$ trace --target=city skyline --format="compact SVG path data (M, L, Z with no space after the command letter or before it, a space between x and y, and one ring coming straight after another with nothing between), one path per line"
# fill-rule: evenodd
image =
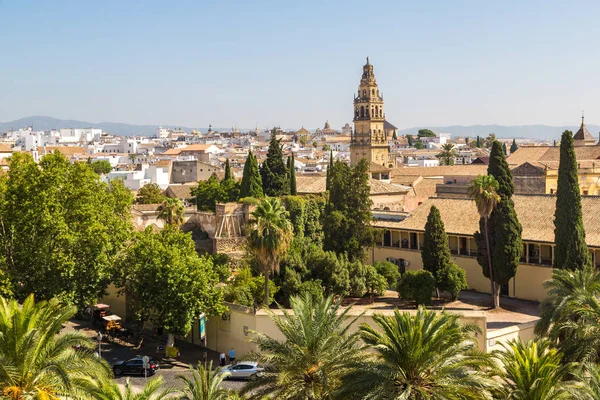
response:
M572 5L543 3L482 4L471 2L432 5L380 2L371 5L368 11L359 1L331 4L307 3L293 6L263 3L198 4L184 1L176 7L157 2L144 2L144 8L113 2L92 5L65 1L51 4L35 1L0 2L0 11L7 33L0 38L6 57L0 68L0 75L11 78L0 80L0 122L35 115L46 115L62 119L154 125L267 127L275 126L320 128L327 119L336 129L352 119L352 102L365 57L369 56L386 103L387 120L399 127L489 124L512 125L574 125L585 109L586 121L591 125L600 119L600 100L596 100L592 89L600 83L597 72L600 60L591 50L599 29L592 18L600 6L588 1Z

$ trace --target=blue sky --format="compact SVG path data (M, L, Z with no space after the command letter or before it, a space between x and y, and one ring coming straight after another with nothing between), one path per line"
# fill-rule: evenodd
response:
M484 124L522 125L527 124L576 125L584 108L588 123L600 123L600 51L600 2L596 1L270 1L164 1L141 0L67 1L0 0L0 122L32 115L48 115L56 118L148 124L172 124L192 127L219 126L262 127L321 127L327 119L337 129L352 119L352 102L367 55L374 65L376 77L385 98L387 119L399 127Z

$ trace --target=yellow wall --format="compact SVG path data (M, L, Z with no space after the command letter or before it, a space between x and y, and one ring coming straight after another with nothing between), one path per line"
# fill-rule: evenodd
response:
M581 194L584 194L584 190L587 190L587 195L600 195L600 185L597 184L600 178L600 169L587 168L578 170L578 177ZM546 173L546 194L556 193L558 177L558 170L548 170Z

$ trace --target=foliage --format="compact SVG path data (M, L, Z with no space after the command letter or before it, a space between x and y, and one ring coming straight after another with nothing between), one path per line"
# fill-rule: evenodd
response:
M423 268L431 273L437 280L436 286L440 285L437 272L451 264L450 251L448 243L448 239L442 219L439 211L436 206L431 206L425 226L424 239L421 251L421 256L423 264Z
M398 282L397 289L400 298L406 300L415 301L417 305L428 304L431 302L432 294L436 287L436 279L429 271L423 270L410 270L403 273Z
M159 327L172 334L187 335L195 321L201 313L219 314L223 311L221 290L214 286L219 282L219 278L213 269L212 258L198 256L195 250L195 245L190 233L184 233L174 227L168 226L155 234L150 227L136 235L116 266L117 271L122 271L117 283L118 287L124 287L136 316L142 321L151 320Z
M213 269L217 275L220 282L226 282L231 275L231 269L229 265L230 259L228 255L224 253L215 253L210 255L213 265Z
M98 160L90 163L90 166L95 173L99 175L106 174L110 173L112 171L112 167L109 161L105 160Z
M190 364L189 370L190 374L178 374L177 379L182 382L184 386L182 390L183 394L178 400L231 400L230 396L234 394L231 389L226 389L221 386L222 381L228 376L228 372L221 371L220 366L213 370L211 361L207 366L199 362L195 370Z
M250 268L247 267L240 270L236 276L231 281L226 288L224 294L224 299L229 302L239 304L249 307L261 304L265 304L264 299L265 294L264 289L265 285L263 277L259 276L253 277ZM275 295L279 289L273 281L269 279L269 299L267 304L272 304Z
M272 367L274 373L266 373L245 386L243 392L252 394L250 398L257 399L267 395L279 399L331 399L333 392L339 388L342 377L363 358L356 333L350 333L350 325L360 317L349 317L350 308L342 309L340 301L334 302L331 296L320 300L306 294L290 299L291 311L280 307L280 312L284 315L276 315L270 310L266 310L283 336L283 340L272 338L260 332L254 332L251 341L258 346L257 360Z
M250 150L244 165L243 175L240 187L240 197L245 198L249 197L262 198L263 196L262 179L259 170L257 160Z
M367 160L362 158L357 165L353 167L339 161L335 163L330 175L330 188L329 201L325 209L325 215L323 220L324 244L325 250L332 250L339 254L346 253L351 261L364 259L366 249L375 243L375 231L371 226L371 211L370 188L368 182L368 172L369 166Z
M196 197L196 201L197 209L201 211L208 211L215 212L217 203L238 202L241 191L240 184L231 179L225 179L220 182L216 176L212 175L207 181L202 181L198 182L198 186L191 190L191 194Z
M57 152L44 156L38 165L28 153L14 153L9 159L9 173L0 179L0 268L11 282L15 298L22 301L31 293L36 293L37 299L48 300L57 296L64 302L84 306L101 298L111 279L110 272L113 260L133 230L131 219L131 206L133 199L130 191L118 179L108 184L101 181L86 163L71 163L63 156Z
M166 198L157 209L158 213L157 219L163 219L166 225L177 227L183 226L185 209L181 200L174 198Z
M414 148L417 149L424 149L425 147L421 140L414 142Z
M349 263L350 291L350 296L357 297L361 297L368 293L370 296L383 295L387 287L387 280L377 272L377 270L371 265L366 265L358 260Z
M280 257L286 253L288 249L293 236L293 230L292 225L289 219L289 214L278 198L267 197L260 203L252 214L252 218L249 222L250 230L248 237L249 250L256 256L262 266L265 282L268 282L270 273L272 270L278 273ZM265 283L264 305L270 305L268 285Z
M477 134L475 146L476 148L480 148L482 147L481 142L480 136L478 135Z
M32 294L20 306L16 300L8 300L0 297L0 397L13 400L30 399L55 399L89 395L89 379L109 379L110 367L105 361L94 356L93 351L95 344L81 332L64 333L57 336L63 324L75 315L76 307L61 305L58 299L35 303ZM82 350L76 351L73 346L81 346Z
M582 220L581 198L578 177L578 167L573 145L573 136L571 131L565 130L562 135L560 146L560 161L559 165L554 224L555 228L555 237L554 268L580 269L590 265L592 261L585 239L585 232Z
M491 148L493 144L496 140L496 136L494 133L490 133L486 139L485 140L485 147L487 148Z
M513 154L518 148L517 143L516 145L516 141L513 137L513 139L510 149L510 154Z
M324 146L323 144L322 151L329 151L331 150L331 146L329 144L325 144Z
M166 198L161 188L157 184L153 183L149 183L140 188L137 194L135 201L138 204L159 204L163 202Z
M256 198L252 197L246 197L240 199L240 202L245 205L256 205L260 204L260 200Z
M163 383L163 376L158 376L148 381L143 387L141 391L134 389L128 378L122 391L120 385L112 379L108 380L96 381L93 386L92 393L94 399L101 400L161 400L170 398L169 395L174 391L171 389L161 390Z
M321 245L323 238L323 233L322 226L320 222L321 215L323 214L325 206L325 201L323 197L319 196L286 196L282 198L284 206L290 215L290 220L294 230L294 237L299 238L307 237L316 244Z
M455 148L455 144L447 143L442 145L441 151L436 157L440 159L441 163L441 165L453 165L454 163L454 159L458 157L458 153Z
M428 129L419 129L418 131L418 135L417 135L419 138L424 137L436 137L436 135L432 130Z
M276 139L276 130L273 129L267 154L267 156L260 169L263 187L263 191L266 196L281 196L290 194L290 185L288 172L283 157L280 141Z
M396 130L394 130L392 136L392 140L396 141L397 139L397 135Z
M231 170L229 159L226 159L225 170L223 181L234 180L234 178L233 174Z
M562 356L556 349L552 348L550 342L544 339L523 341L519 340L512 340L507 343L502 343L503 350L494 352L494 356L499 360L502 366L500 378L502 382L501 389L501 398L520 400L534 399L538 400L573 399L567 390L573 383L566 381L568 371L574 367L572 364L561 365Z
M407 140L408 145L411 146L412 146L414 142L414 138L413 135L409 134L406 134L405 137Z
M503 142L502 147L502 149L504 156L508 156L508 150L506 144L506 142Z
M399 271L398 266L388 261L377 261L373 263L373 265L377 272L386 279L388 287L391 288L395 288L399 279L401 275Z
M289 163L288 172L289 170L290 190L290 194L293 195L297 195L296 175L294 157L293 152L290 157L291 158L288 158Z
M366 353L362 364L345 376L337 398L385 400L390 399L477 399L492 398L490 393L497 385L482 371L493 366L492 362L487 355L477 351L477 338L478 328L473 325L462 325L459 321L460 315L443 312L428 311L420 307L416 314L395 310L393 316L386 316L379 314L372 316L377 327L362 323L359 328L361 340L375 353Z
M452 262L437 271L436 279L439 290L449 292L453 301L457 299L461 290L466 290L468 287L465 270L457 266L455 263Z

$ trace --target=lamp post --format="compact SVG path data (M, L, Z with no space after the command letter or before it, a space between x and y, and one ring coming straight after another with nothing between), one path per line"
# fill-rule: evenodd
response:
M98 344L98 352L100 358L101 356L101 345L103 337L102 333L100 332L99 331L97 336Z

